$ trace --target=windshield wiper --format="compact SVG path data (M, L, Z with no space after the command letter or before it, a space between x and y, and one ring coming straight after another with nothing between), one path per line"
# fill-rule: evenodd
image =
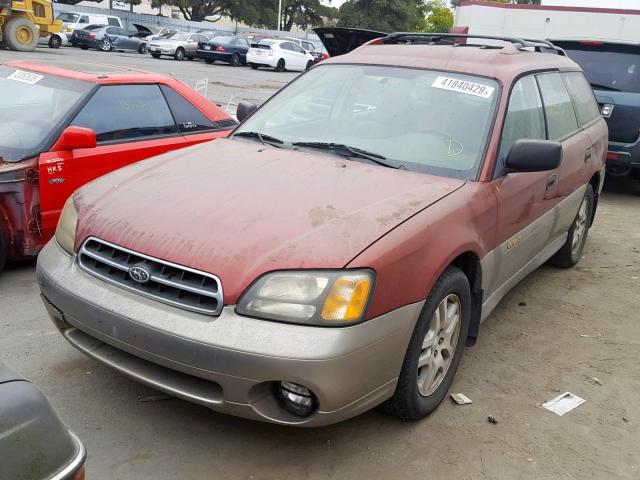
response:
M382 155L364 150L356 147L352 147L344 144L325 142L294 142L292 146L314 148L327 150L331 150L343 156L359 158L365 159L378 165L390 168L399 169L400 167L391 164L384 161L386 157Z
M590 83L590 85L594 88L599 89L603 89L613 91L621 91L620 89L606 85L599 84L595 83Z
M283 141L275 137L265 134L259 132L249 131L239 132L234 134L233 136L252 138L257 138L263 145L268 144L278 148L282 148Z

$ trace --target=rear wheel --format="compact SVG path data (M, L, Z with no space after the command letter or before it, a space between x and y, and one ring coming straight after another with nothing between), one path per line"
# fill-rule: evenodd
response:
M0 273L2 272L5 266L7 257L7 249L8 249L6 236L3 229L0 226Z
M458 267L449 267L436 282L425 303L409 343L395 393L385 404L385 410L404 419L421 419L435 410L445 397L455 375L463 353L470 323L471 311L471 298L469 282L465 274Z
M38 40L39 35L38 30L32 22L25 18L21 17L17 17L9 20L6 24L4 31L5 41L8 47L13 50L27 52L35 50Z
M83 50L88 50L89 47L85 45L82 45L79 47Z
M55 49L59 48L62 44L62 40L60 36L56 34L52 34L54 35L51 35L48 41L48 46L51 48Z
M180 61L184 60L185 56L185 52L183 48L179 47L176 51L174 55L174 59L178 61Z
M233 53L230 60L230 65L236 67L241 65L241 59L239 54L237 53Z
M205 61L208 64L212 64L216 61L214 59L206 58Z
M284 71L286 66L285 61L284 59L279 59L276 66L275 70L278 72L282 72Z
M151 53L151 56L154 58L159 59L161 56L161 54L155 53Z
M249 64L252 69L257 70L259 68L258 65L254 64Z
M577 214L571 227L568 233L567 240L563 246L550 260L550 264L563 268L569 268L575 266L581 258L586 241L590 225L590 220L592 217L594 202L594 195L592 186L588 184Z
M309 60L306 65L305 71L306 70L310 69L313 65L314 64L313 61Z

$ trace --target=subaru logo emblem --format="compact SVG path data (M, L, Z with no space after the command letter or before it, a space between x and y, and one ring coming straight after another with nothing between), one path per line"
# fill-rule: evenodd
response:
M128 274L131 279L138 283L142 284L147 283L150 279L150 275L149 271L142 267L138 266L134 266L129 269Z

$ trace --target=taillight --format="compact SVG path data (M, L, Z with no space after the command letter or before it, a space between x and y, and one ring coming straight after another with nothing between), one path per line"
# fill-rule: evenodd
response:
M92 33L91 33L86 36L90 39L94 39L96 38L96 34Z
M619 158L619 154L611 152L608 152L606 158L612 160L618 160Z
M225 51L224 47L222 45L219 45L216 47L216 51L223 52Z
M324 60L325 60L329 58L329 57L328 53L322 53L321 57L323 61Z

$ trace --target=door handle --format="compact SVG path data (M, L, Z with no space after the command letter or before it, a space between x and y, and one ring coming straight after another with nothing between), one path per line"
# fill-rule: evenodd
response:
M585 154L584 159L585 163L590 161L592 157L592 151L590 148Z
M553 187L556 183L557 179L557 175L554 173L547 178L546 185L546 190L548 190Z

